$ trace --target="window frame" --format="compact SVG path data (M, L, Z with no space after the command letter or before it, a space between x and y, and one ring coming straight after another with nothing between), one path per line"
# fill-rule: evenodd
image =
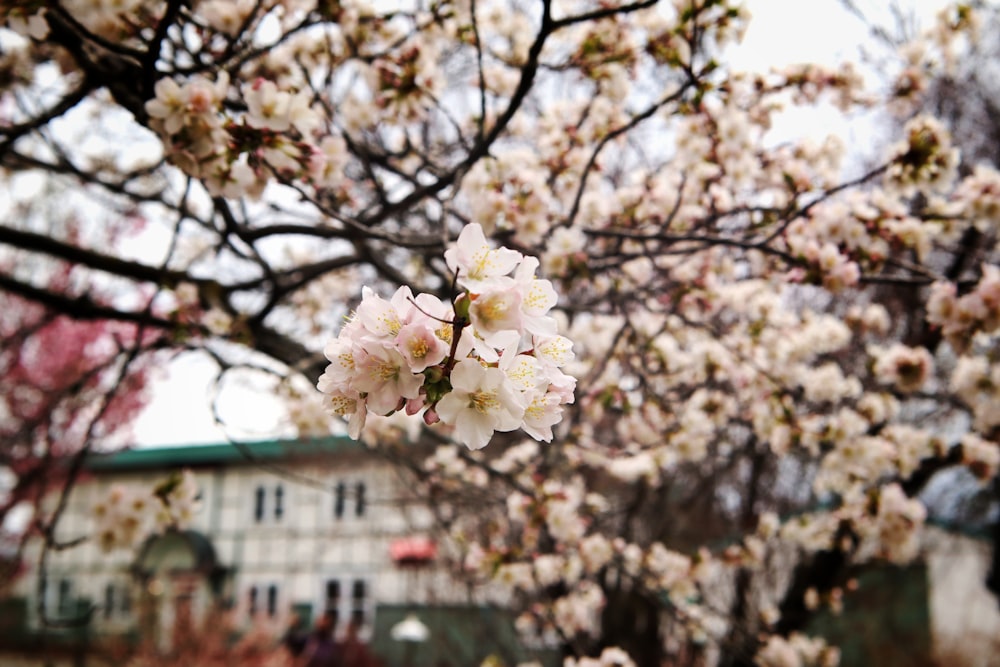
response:
M106 622L113 622L130 618L132 611L132 591L127 582L117 579L108 579L105 584L103 591L103 608L101 612L102 619Z
M339 521L344 519L346 514L347 488L346 482L342 480L335 485L334 496L333 516L334 520Z
M281 523L285 514L286 494L283 486L280 482L274 486L273 494L274 498L273 519L275 523Z
M337 620L337 636L343 636L349 623L360 614L362 623L359 629L362 639L370 638L375 620L374 575L367 572L353 572L326 573L322 575L319 586L320 596L318 607L321 613L334 612ZM335 604L331 604L331 598L329 594L334 586L338 593ZM360 587L361 596L357 595Z
M287 488L283 482L257 478L251 481L249 493L251 498L250 507L250 525L255 527L280 525L286 523L292 498L291 489Z
M337 522L348 520L356 520L368 518L371 504L369 495L370 487L369 481L364 478L346 476L337 479L331 484L332 494L332 521Z
M246 595L247 601L247 616L251 619L255 618L260 609L260 590L257 584L255 583L248 586Z
M355 483L355 510L354 514L355 518L364 518L367 509L366 484L364 480L360 480Z
M258 619L274 620L283 617L282 600L282 585L279 580L269 579L257 579L247 583L243 593L246 604L246 617L251 620Z

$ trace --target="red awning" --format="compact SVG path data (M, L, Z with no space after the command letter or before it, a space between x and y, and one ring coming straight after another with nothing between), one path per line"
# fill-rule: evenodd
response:
M427 537L408 537L394 540L389 544L390 558L398 565L407 565L427 563L433 560L436 555L436 545L432 539Z

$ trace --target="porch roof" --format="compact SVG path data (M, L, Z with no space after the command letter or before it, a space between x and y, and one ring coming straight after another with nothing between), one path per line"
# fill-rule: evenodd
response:
M365 446L345 436L334 436L326 438L307 440L273 440L244 443L222 443L130 449L107 454L94 454L87 459L86 466L89 470L105 472L178 467L204 467L268 461L284 461L295 458L315 458L355 451L364 451Z

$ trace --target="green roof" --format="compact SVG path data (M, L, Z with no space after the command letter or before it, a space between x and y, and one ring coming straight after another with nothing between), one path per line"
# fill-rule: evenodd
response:
M169 467L204 467L273 461L284 461L297 458L315 458L355 451L365 451L364 445L346 437L340 436L310 440L274 440L245 443L224 443L148 448L137 448L106 454L95 454L88 458L86 466L89 470L103 472L151 469Z

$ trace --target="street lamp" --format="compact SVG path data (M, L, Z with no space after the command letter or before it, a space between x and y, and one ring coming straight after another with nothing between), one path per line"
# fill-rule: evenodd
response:
M403 642L405 646L404 654L406 667L412 667L413 663L413 655L418 644L426 641L429 637L430 632L427 626L421 622L415 613L409 613L403 620L392 627L390 631L390 635L393 640Z

